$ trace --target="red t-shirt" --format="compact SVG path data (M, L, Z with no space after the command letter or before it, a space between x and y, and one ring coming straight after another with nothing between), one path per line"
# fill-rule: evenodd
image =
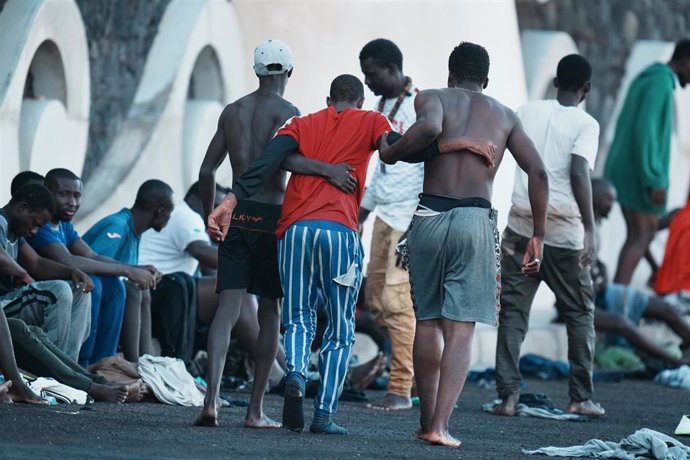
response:
M332 106L317 112L301 117L294 117L278 130L277 135L291 135L299 144L299 152L306 157L333 164L347 163L356 169L349 173L357 179L359 186L355 193L344 193L331 184L324 177L292 174L288 183L282 209L282 215L276 231L277 237L281 239L289 226L300 220L328 220L342 224L354 230L358 228L358 212L364 189L369 160L377 147L376 142L383 133L393 130L386 117L379 112L348 108L338 114Z

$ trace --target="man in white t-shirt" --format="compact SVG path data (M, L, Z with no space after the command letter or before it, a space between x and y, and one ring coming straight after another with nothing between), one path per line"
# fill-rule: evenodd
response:
M414 379L412 353L416 322L410 292L409 273L401 267L396 254L396 246L411 222L422 188L424 172L424 164L399 162L391 166L378 160L374 175L364 194L360 209L359 219L361 226L371 211L376 209L377 215L374 224L365 291L366 301L388 332L391 342L390 377L387 393L382 399L366 407L385 410L411 409L411 391ZM386 116L395 130L401 134L416 121L414 99L419 90L414 86L410 78L403 74L402 53L391 40L377 39L366 44L360 52L359 58L366 85L380 98L376 108Z
M545 281L556 296L561 316L567 327L570 370L568 411L591 416L604 415L604 409L590 400L593 391L592 376L594 341L594 293L590 274L591 264L596 260L590 170L594 166L598 148L599 126L596 120L577 107L590 90L591 66L583 56L572 54L559 61L554 86L558 89L557 99L533 101L520 108L518 114L526 132L533 141L544 163L549 179L549 201L541 272L527 276L521 273L522 257L533 230L526 175L517 169L508 224L501 241L502 286L496 358L497 391L502 402L493 412L502 415L513 415L519 396L521 377L518 366L521 345L527 332L530 307L541 281Z
M177 357L188 363L192 357L197 317L204 323L211 323L218 301L215 291L216 276L197 276L200 266L215 270L217 266L217 249L210 243L200 211L201 207L198 195L198 184L194 183L190 188L182 202L175 207L165 228L159 232L147 231L142 234L139 252L140 263L153 264L165 275L156 289L151 291L152 334L160 340L163 355ZM222 200L227 191L219 186L216 192L216 200Z

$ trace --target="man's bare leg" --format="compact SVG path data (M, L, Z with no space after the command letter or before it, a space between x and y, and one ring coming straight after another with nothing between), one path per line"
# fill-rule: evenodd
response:
M690 344L690 325L680 313L671 305L658 297L651 297L647 307L642 317L660 320L667 324L669 328L673 330L682 340L684 344Z
M626 339L632 347L643 352L660 359L674 367L678 367L687 363L682 360L677 358L638 331L636 327L625 318L619 315L612 313L595 309L594 316L594 322L595 328L599 331L609 332L620 336Z
M5 386L4 394L0 401L5 402L13 402L46 405L49 404L33 392L24 382L19 372L15 358L14 353L11 336L4 311L0 307L0 372L2 372L7 383Z
M136 363L140 355L141 313L142 307L142 289L130 281L125 281L126 292L124 316L120 342L125 360Z
M420 400L420 429L416 434L416 438L423 439L429 432L436 405L443 349L443 338L440 320L417 321L417 325L413 350L413 359L417 389Z
M198 320L205 325L211 325L218 307L219 299L219 294L216 293L216 276L205 276L196 279L197 285L197 305L198 303L197 314Z
M209 332L207 351L208 351L207 392L204 401L204 406L200 415L195 422L196 426L218 427L218 410L220 386L224 367L231 336L231 331L238 319L242 303L242 299L245 291L241 289L229 289L221 291L218 307Z
M644 255L657 230L658 224L658 217L654 214L645 213L624 208L622 209L626 224L627 230L627 237L619 256L614 282L627 285L630 284L633 274L640 260Z
M442 356L435 410L427 432L418 437L431 443L451 447L459 447L462 443L450 435L448 431L450 417L464 385L470 365L472 340L475 326L475 322L464 322L442 319L441 324L444 344Z
M153 354L152 333L151 306L151 293L148 289L142 291L142 296L140 312L140 322L139 345L139 356L142 356L146 354Z
M251 397L244 423L245 427L258 428L280 428L282 425L263 414L262 404L272 367L275 362L276 355L278 348L280 320L280 306L278 300L261 298L259 302L258 313L259 332L253 354L255 362L255 371Z

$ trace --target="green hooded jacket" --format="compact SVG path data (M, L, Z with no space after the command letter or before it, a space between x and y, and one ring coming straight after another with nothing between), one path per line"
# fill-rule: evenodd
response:
M648 67L633 80L627 95L617 122L615 136L607 157L603 175L614 184L617 190L619 203L622 207L637 211L651 213L661 213L665 211L665 204L660 206L651 202L651 191L657 189L667 189L669 184L669 167L674 108L673 93L677 77L667 64L655 63Z

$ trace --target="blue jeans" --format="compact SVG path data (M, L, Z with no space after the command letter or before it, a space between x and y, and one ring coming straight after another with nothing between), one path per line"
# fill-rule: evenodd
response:
M91 327L89 337L82 347L79 356L79 363L85 367L106 357L114 356L116 353L123 321L125 298L125 289L123 281L114 276L102 276L90 275L95 287L91 293L92 304L91 317Z

